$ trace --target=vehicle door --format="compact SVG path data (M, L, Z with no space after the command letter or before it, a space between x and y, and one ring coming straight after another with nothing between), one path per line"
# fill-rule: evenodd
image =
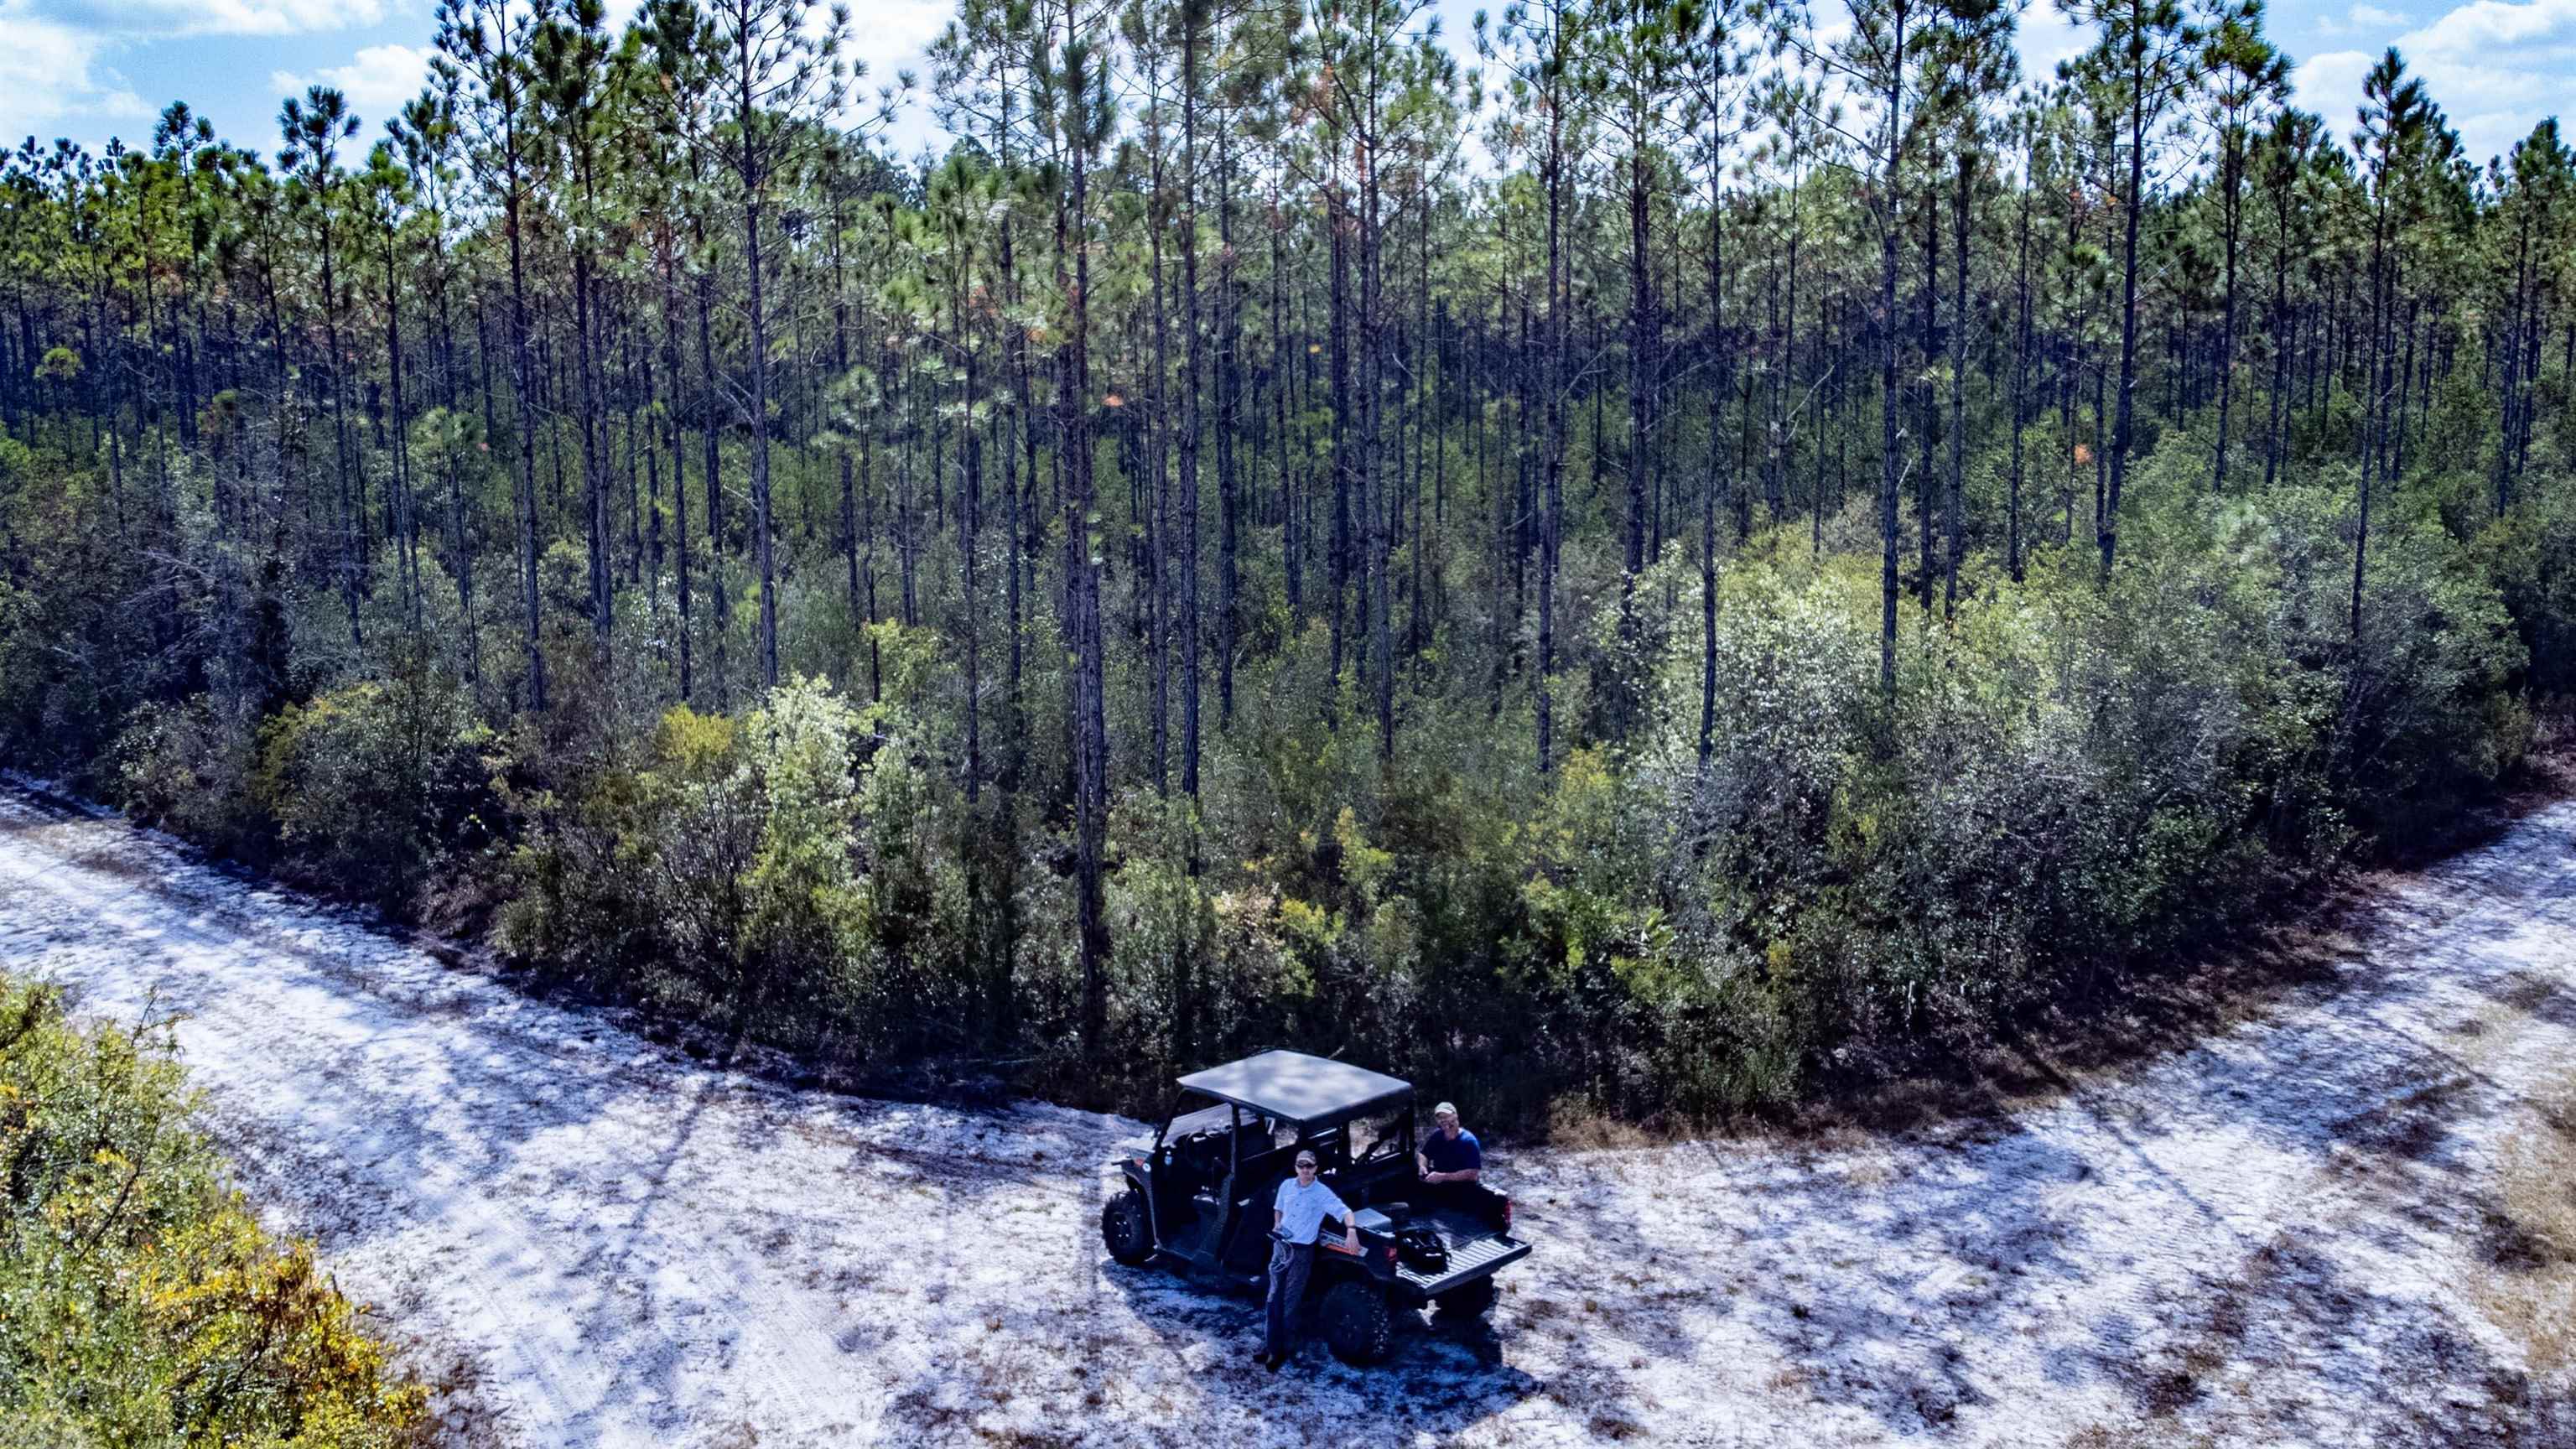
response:
M1238 1158L1234 1177L1235 1221L1222 1259L1229 1268L1248 1273L1261 1271L1268 1259L1273 1210L1279 1185L1293 1175L1294 1154L1302 1143L1297 1126L1247 1111L1242 1128L1236 1134Z

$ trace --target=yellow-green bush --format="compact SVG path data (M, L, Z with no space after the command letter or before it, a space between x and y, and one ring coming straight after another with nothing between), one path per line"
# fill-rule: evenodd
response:
M0 1312L0 1446L114 1445L126 1449L219 1445L258 1449L380 1449L412 1442L424 1417L424 1392L394 1372L368 1321L316 1264L309 1245L271 1239L223 1179L217 1156L191 1120L192 1106L163 1030L75 1024L56 989L0 979Z
M923 766L919 730L891 706L856 707L822 681L800 680L773 693L741 723L679 707L668 710L640 758L600 764L553 790L514 802L529 826L510 863L516 891L499 921L503 945L542 968L722 1022L733 1032L807 1047L826 1041L865 1056L895 1045L936 1045L973 998L977 922L954 823L962 807L953 784Z

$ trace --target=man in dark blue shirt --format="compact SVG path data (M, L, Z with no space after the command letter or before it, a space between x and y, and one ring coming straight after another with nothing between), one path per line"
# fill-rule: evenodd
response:
M1481 1147L1474 1134L1463 1129L1455 1105L1444 1101L1434 1108L1434 1130L1423 1142L1417 1152L1417 1163L1420 1179L1425 1185L1466 1184L1478 1182L1481 1170Z

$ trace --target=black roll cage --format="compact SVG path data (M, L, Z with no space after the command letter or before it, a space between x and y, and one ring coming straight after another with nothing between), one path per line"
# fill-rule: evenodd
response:
M1227 1173L1238 1173L1243 1163L1244 1129L1249 1122L1270 1122L1293 1126L1298 1133L1296 1145L1302 1146L1317 1134L1396 1106L1405 1157L1416 1151L1414 1115L1410 1109L1411 1091L1393 1095L1314 1119L1290 1119L1261 1111L1236 1101L1185 1088L1176 1091L1149 1155L1159 1158L1166 1146L1171 1125L1186 1115L1181 1107L1194 1096L1229 1109Z

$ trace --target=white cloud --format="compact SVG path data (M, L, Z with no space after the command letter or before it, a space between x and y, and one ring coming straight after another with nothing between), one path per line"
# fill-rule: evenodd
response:
M2479 162L2508 151L2540 117L2558 111L2576 85L2576 0L2472 0L2389 39L2458 131L2469 158ZM2338 137L2347 141L2356 124L2363 79L2378 57L2378 50L2333 51L2306 59L2293 74L2297 103L2322 115ZM2402 19L2358 4L2351 13L2357 26L2365 16L2385 34L2387 24Z
M955 14L954 0L876 0L854 7L851 26L844 39L844 55L865 65L867 74L853 87L850 106L840 118L846 125L872 113L879 89L895 85L900 72L913 72L918 84L885 140L900 155L909 156L926 146L937 152L948 144L936 125L927 91L930 81L927 51Z
M99 18L139 37L212 34L274 36L371 26L381 23L388 14L384 0L121 0Z
M2519 47L2552 37L2564 41L2576 34L2576 0L2533 0L2518 5L2507 0L2474 0L2452 10L2431 24L2401 37L2401 49L2464 58L2476 56L2495 46Z
M2321 116L2333 135L2343 139L2356 123L2356 112L2362 98L2363 82L2378 56L2354 49L2314 55L2298 63L2292 74L2292 92L2298 106Z
M2317 22L2317 28L2321 34L2341 36L2348 35L2387 34L2411 23L2411 18L2403 13L2389 10L2365 3L2354 3L2343 18L2324 17Z
M383 119L419 93L431 56L427 49L391 44L364 47L348 65L322 68L303 76L281 70L271 74L271 87L281 95L297 95L313 84L334 87L343 93L351 106L371 124Z
M897 68L920 68L927 48L945 29L957 7L948 0L881 0L856 9L844 45L849 55L868 64L870 81L891 81Z
M2508 151L2541 116L2560 110L2576 76L2576 0L2472 0L2397 38L2395 45L2449 115L2469 156L2477 162Z
M2096 35L2088 28L2079 26L2058 4L2032 4L2021 13L2018 38L2025 77L2036 82L2052 79L2059 64L2079 56L2093 45Z
M31 135L46 141L65 127L63 123L148 116L151 111L114 71L98 65L103 37L78 27L35 15L25 0L0 0L0 145L11 146Z

